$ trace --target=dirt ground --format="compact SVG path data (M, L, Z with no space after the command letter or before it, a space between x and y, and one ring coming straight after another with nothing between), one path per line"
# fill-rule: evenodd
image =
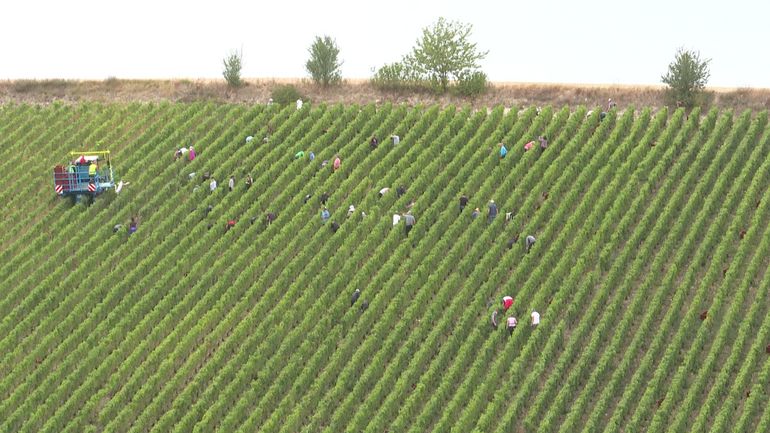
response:
M347 80L340 86L324 89L314 85L306 79L246 79L246 85L238 90L229 90L223 80L126 80L110 78L98 81L58 80L30 80L0 81L0 103L21 103L46 104L58 101L69 103L84 101L118 102L141 101L164 101L187 102L203 100L249 104L266 103L275 85L290 83L295 85L301 94L312 102L365 104L375 102L388 102L414 104L470 105L479 108L501 105L505 107L583 105L590 107L604 107L610 97L622 108L633 106L658 108L666 105L663 86L596 85L576 84L524 83L493 83L487 93L475 99L469 99L452 96L439 96L427 93L405 93L377 91L365 80ZM729 88L708 88L710 104L720 108L748 109L757 111L770 108L770 89Z

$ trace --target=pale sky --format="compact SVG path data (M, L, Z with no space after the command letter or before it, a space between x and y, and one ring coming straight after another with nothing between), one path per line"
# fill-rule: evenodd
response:
M371 78L373 68L399 60L412 49L423 28L431 25L441 16L473 25L471 40L490 53L480 64L491 81L623 84L659 84L678 47L699 50L703 58L711 58L709 87L770 87L770 56L766 55L770 34L770 2L759 0L683 0L586 0L473 1L469 0L383 0L378 2L343 0L288 1L194 0L101 0L10 0L3 5L0 32L0 79L36 78L99 79L108 78L222 78L222 60L230 51L243 49L243 78L307 77L304 66L314 36L329 35L336 40L343 63L342 72L344 78Z

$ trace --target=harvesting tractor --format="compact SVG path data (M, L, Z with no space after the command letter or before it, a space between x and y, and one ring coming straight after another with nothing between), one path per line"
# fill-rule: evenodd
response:
M86 196L92 200L97 196L108 189L115 188L115 184L110 159L110 151L93 151L91 152L70 152L70 163L66 165L55 165L53 173L54 187L57 195L72 197L73 201L78 202Z

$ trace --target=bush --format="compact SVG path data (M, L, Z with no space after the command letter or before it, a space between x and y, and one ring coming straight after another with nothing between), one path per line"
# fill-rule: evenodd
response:
M458 95L468 97L476 97L486 92L488 88L487 75L481 71L476 71L474 72L462 75L456 83L454 90Z
M371 78L371 83L376 89L384 91L394 91L417 90L421 89L420 81L413 71L407 67L404 63L397 62L385 65L376 71L375 75Z
M271 97L274 103L284 105L295 103L299 99L303 99L304 102L307 102L294 85L287 84L285 85L279 85L273 88L271 92Z

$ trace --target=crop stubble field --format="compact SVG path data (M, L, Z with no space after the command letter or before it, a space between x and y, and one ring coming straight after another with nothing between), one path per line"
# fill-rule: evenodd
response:
M508 110L439 106L305 104L305 108L215 103L87 103L0 106L0 165L8 180L0 192L7 213L0 223L0 431L170 431L379 432L770 431L769 295L770 141L767 113L633 109L610 113L603 121L586 107ZM110 149L118 177L132 182L119 196L109 191L89 207L55 197L50 170L75 149ZM513 335L490 327L489 316L506 293L516 297L512 311L521 321ZM413 201L417 223L408 237L390 219ZM321 224L319 195L329 191L329 209L341 228L336 234ZM172 161L173 150L189 143L200 153L194 162ZM139 213L140 229L132 237L111 227ZM522 146L542 133L550 137L549 149L525 151ZM489 224L484 213L489 199L496 200L502 214ZM199 176L209 170L220 184L212 195ZM533 308L543 314L540 326L530 328L528 318ZM320 163L342 157L342 169L335 173ZM539 239L528 255L522 242L528 233ZM497 143L506 142L511 152L502 161L497 156ZM314 151L316 160L292 158L298 150ZM469 207L458 213L459 194L470 196ZM368 215L345 217L350 203ZM383 141L374 151L367 144L373 133ZM363 294L351 309L350 296L357 287ZM273 225L263 222L267 210L278 214ZM226 191L230 174L237 178L235 192ZM248 173L255 178L250 190L242 182ZM398 146L386 139L390 133L402 137ZM473 207L483 210L480 219L469 218ZM237 219L234 229L224 232L227 219ZM377 193L385 185L393 189L381 199ZM404 197L394 193L398 184L407 187ZM363 313L358 307L364 298L371 304ZM510 251L508 239L522 236Z

